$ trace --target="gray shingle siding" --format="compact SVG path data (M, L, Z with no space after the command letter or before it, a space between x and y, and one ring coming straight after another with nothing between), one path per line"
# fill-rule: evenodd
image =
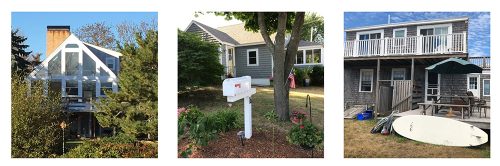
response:
M120 59L116 57L110 55L106 53L94 48L90 46L86 45L89 50L100 60L106 65L106 59L109 58L113 58L115 61L115 70L111 69L109 70L111 70L117 75L119 74L120 66Z
M352 66L348 67L344 67L344 102L349 104L350 105L368 105L375 104L375 88L376 82L375 84L376 76L376 67L372 66ZM359 92L360 70L361 69L373 69L373 76L374 74L373 81L372 92Z
M261 45L255 45L251 46L237 47L235 51L235 57L236 63L235 67L236 71L236 74L238 77L247 75L252 77L253 78L270 78L272 74L272 58L270 50L263 44ZM258 49L258 60L259 66L247 66L247 50L249 49Z
M394 29L403 28L407 28L407 35L408 37L412 36L416 36L418 35L417 28L419 26L434 25L436 24L423 24L421 25L403 26L395 27L383 28L384 32L384 34L383 38L387 37L392 38L393 36L393 31ZM463 33L463 32L468 30L468 23L465 21L459 21L455 22L452 22L452 33ZM346 41L349 41L356 40L356 33L362 31L349 31L351 32L346 32Z

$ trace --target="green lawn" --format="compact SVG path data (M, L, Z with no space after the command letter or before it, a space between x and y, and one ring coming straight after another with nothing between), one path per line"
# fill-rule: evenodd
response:
M490 158L490 144L487 143L477 147L466 148L462 147L454 147L434 145L415 141L406 138L395 134L386 136L379 134L371 134L370 131L372 127L376 124L376 120L361 121L353 120L344 120L344 157L349 158Z
M226 97L223 96L220 87L206 87L192 92L179 94L178 107L185 107L189 105L195 105L199 107L201 111L206 112L216 111L229 108L230 109L240 110L243 114L243 99L234 103L229 107ZM257 93L252 96L252 108L253 126L254 130L270 130L274 125L278 131L287 132L291 127L291 122L284 122L272 123L263 116L266 112L274 110L273 87L257 87ZM313 123L323 130L324 112L324 106L323 87L298 87L300 88L290 90L290 110L306 110L306 97L309 93L311 97L312 107ZM308 108L306 112L308 113Z

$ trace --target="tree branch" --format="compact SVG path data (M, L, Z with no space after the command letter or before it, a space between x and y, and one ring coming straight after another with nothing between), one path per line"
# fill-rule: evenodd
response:
M263 12L258 12L258 23L260 31L261 34L267 46L270 50L272 52L274 52L274 48L275 46L272 41L270 37L268 32L267 31L267 27L265 21L265 13Z

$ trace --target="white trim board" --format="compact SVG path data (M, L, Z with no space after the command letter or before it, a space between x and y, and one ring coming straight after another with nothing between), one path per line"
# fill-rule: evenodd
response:
M248 49L246 50L247 64L246 62L247 66L259 66L259 51L256 47L255 49ZM252 52L255 51L256 53L256 64L250 64L249 58L250 60L249 53Z
M373 85L374 69L360 69L359 76L359 87L358 92L373 92ZM362 83L362 72L371 72L371 82L370 91L362 91L361 89L362 85L361 81Z

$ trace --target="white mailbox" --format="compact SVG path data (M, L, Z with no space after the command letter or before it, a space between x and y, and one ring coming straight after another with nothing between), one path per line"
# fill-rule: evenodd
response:
M227 101L230 102L234 102L239 100L243 98L244 100L244 120L245 126L244 137L247 139L251 138L252 134L252 108L250 98L252 95L256 93L256 89L255 88L251 88L251 77L249 76L244 76L242 77L225 79L223 82L223 96L227 96Z
M251 95L255 94L256 90L255 88L251 88L251 77L249 76L244 76L242 77L225 79L223 82L223 96L227 96L228 98L227 97L228 102L234 102L243 98L247 96L251 96Z

